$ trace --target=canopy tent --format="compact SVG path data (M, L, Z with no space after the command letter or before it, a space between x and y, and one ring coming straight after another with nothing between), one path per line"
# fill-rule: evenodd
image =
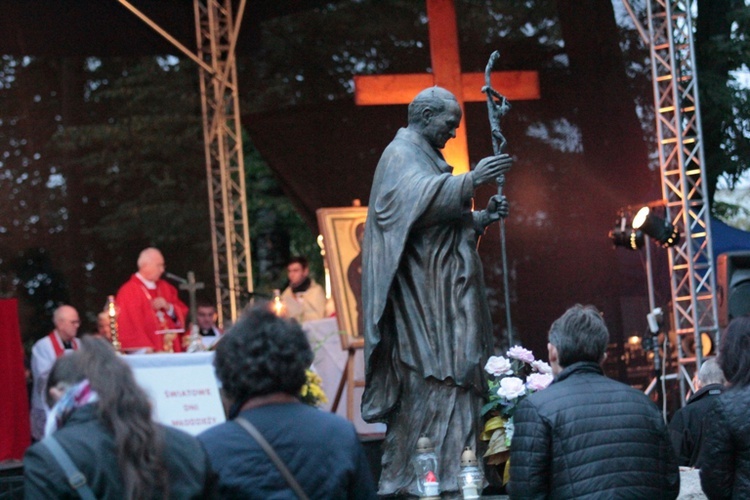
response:
M712 237L712 241L714 253L714 258L716 258L722 253L734 251L750 251L750 232L738 229L730 226L718 219L712 217L711 221Z

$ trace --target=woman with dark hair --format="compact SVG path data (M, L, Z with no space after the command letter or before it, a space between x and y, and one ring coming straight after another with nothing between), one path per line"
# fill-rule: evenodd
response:
M750 316L742 316L732 320L723 335L718 361L730 387L719 396L713 410L705 419L705 436L699 460L701 467L700 473L702 489L709 499L738 498L750 498Z
M52 435L86 479L87 484L96 498L125 499L170 498L204 498L211 495L209 480L210 472L206 454L196 439L181 431L160 425L152 421L150 404L146 394L137 384L129 367L102 338L83 337L81 350L58 359L48 377L47 392L53 409L47 420L45 436ZM63 470L50 451L45 439L29 448L24 458L25 498L78 498Z
M266 308L257 308L250 311L231 328L217 345L215 362L216 374L222 384L222 394L230 421L210 428L197 437L206 447L213 468L219 475L219 492L222 498L264 499L281 498L298 498L340 499L355 498L376 499L375 487L367 461L353 426L344 419L301 403L298 396L306 378L305 373L314 357L301 327L296 322L276 317ZM265 441L272 450L269 455L261 441ZM274 463L271 454L280 460L281 466ZM292 478L286 478L282 469L286 469ZM260 440L250 434L257 431L260 435Z

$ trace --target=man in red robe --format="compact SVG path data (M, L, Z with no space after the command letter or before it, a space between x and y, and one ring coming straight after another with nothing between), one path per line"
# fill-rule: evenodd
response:
M165 351L181 352L182 351L177 333L184 331L185 319L189 308L178 297L177 288L160 278L165 269L164 258L157 248L147 248L140 253L138 260L138 271L119 290L116 297L116 302L119 308L118 319L118 334L123 350L145 349L156 352ZM170 338L175 340L169 342Z

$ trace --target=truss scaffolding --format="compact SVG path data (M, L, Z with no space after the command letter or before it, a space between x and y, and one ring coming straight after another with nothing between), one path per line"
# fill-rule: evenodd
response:
M232 0L194 0L198 56L206 65L200 65L200 83L211 227L214 268L214 278L220 325L227 319L234 321L253 291L250 241L245 182L245 175L236 65L234 56L238 30L244 10L244 1L237 12L237 23L233 22Z
M197 54L187 48L127 0L117 0L124 6L196 63L199 67L204 139L216 298L219 325L224 325L226 321L235 321L243 306L252 297L253 287L250 238L246 195L244 162L235 52L238 35L247 0L240 0L235 19L231 0L194 0Z
M718 318L715 291L715 277L702 137L692 23L692 0L646 0L648 23L647 30L643 29L627 0L623 1L650 50L658 150L663 200L667 217L681 232L680 243L668 249L672 304L671 308L672 326L676 334L679 374L681 394L685 394L685 383L689 381L687 370L696 371L703 359L703 347L702 334L707 334L715 347L719 341ZM692 340L693 349L687 350L685 340Z

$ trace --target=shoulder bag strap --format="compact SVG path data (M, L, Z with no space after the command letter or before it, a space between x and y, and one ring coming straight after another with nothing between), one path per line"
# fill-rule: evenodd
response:
M234 420L249 433L259 444L281 473L284 478L300 500L309 500L307 496L297 481L272 447L257 429L249 421L242 417L238 417Z
M40 442L51 452L51 453L64 472L70 485L83 500L97 500L87 483L86 477L78 469L67 452L62 447L53 436L49 436Z

